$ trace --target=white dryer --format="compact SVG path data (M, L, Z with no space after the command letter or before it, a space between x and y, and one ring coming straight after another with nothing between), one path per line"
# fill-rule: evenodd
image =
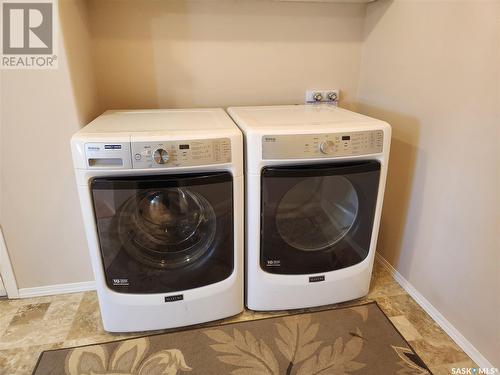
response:
M278 310L310 307L341 302L362 297L368 293L375 252L385 184L391 135L391 127L385 122L329 105L295 105L263 107L234 107L227 110L244 133L246 146L246 305L252 310Z
M117 332L152 330L189 325L224 318L243 311L243 149L241 132L222 109L179 110L108 111L75 134L71 142L79 194L104 327L106 331Z

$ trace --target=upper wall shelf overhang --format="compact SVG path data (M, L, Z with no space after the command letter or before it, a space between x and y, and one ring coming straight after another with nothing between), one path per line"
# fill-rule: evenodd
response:
M273 1L292 2L312 2L331 3L368 3L376 1L377 0L275 0Z

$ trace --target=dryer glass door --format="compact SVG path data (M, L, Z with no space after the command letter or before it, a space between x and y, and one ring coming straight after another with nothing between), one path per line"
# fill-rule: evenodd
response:
M341 163L299 166L267 167L262 170L261 266L266 272L282 274L307 274L331 271L351 266L362 261L368 254L372 231L380 174L380 164L376 161L365 161L356 163Z
M232 176L226 172L213 174L196 174L102 178L95 178L91 184L102 258L107 284L110 289L125 293L156 293L190 289L214 283L229 277L233 269L233 225Z

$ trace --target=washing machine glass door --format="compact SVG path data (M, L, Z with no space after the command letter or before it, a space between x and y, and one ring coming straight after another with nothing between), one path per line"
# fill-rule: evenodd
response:
M306 274L329 271L351 266L362 261L368 255L380 175L380 164L376 161L365 161L357 163L341 163L298 166L268 167L263 169L262 174L261 267L268 272L284 274Z
M193 189L185 187L156 187L158 188L145 189L132 196L121 206L116 215L119 238L124 247L135 260L149 266L164 269L182 268L194 262L208 252L214 240L217 226L214 208L203 195Z
M91 184L102 257L108 287L116 291L127 293L155 293L191 289L223 280L231 274L233 269L232 178L228 172L214 174L197 174L123 177L119 178L95 178Z

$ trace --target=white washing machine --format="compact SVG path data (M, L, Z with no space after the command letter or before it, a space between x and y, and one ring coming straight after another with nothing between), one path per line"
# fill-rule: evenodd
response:
M368 293L381 213L391 136L391 129L388 123L329 105L295 105L263 107L234 107L227 110L245 134L246 150L246 305L252 310L279 310L310 307L341 302L362 297Z
M243 210L244 203L242 134L223 109L198 109L200 110L107 111L74 135L71 142L78 189L103 322L105 330L113 332L140 331L184 326L223 318L240 313L243 309Z

